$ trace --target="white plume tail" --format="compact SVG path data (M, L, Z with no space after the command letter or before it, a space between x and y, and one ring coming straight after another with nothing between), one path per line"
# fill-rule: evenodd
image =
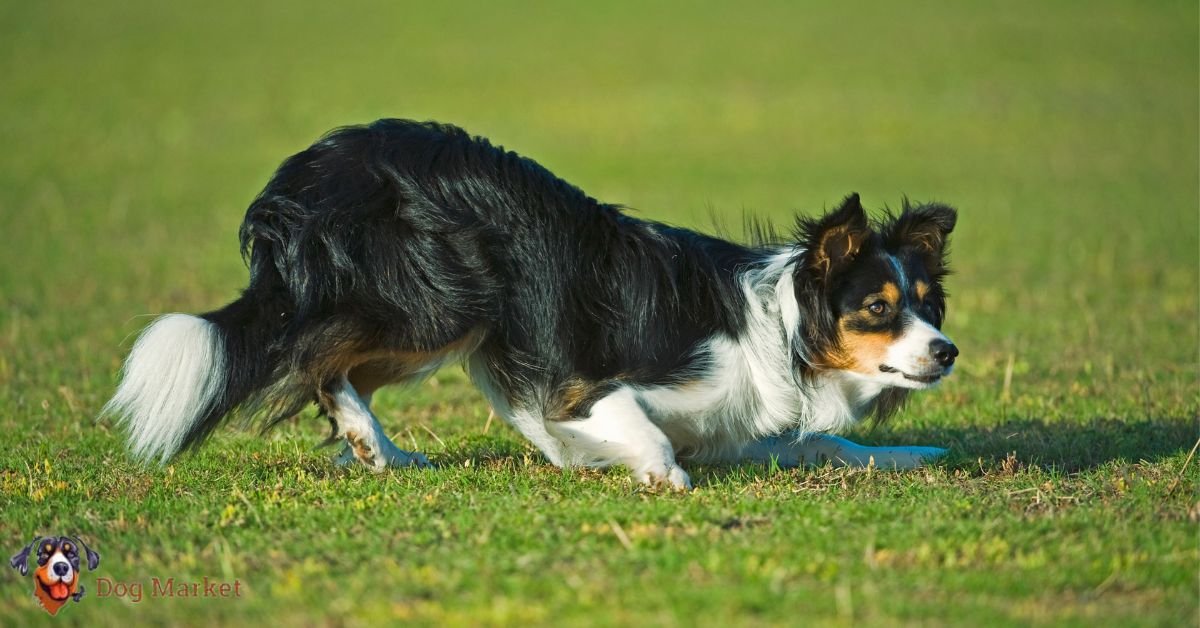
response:
M130 449L135 456L144 459L157 459L164 463L181 449L189 433L204 420L219 400L224 388L226 356L221 333L215 324L203 318L177 313L163 316L150 325L137 340L123 368L121 382L114 396L104 407L101 414L115 416L127 430Z

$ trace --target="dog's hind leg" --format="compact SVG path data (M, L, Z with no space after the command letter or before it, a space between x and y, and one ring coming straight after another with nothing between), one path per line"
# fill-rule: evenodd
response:
M567 463L601 467L616 463L623 464L630 469L636 479L650 486L663 485L682 490L691 489L691 483L687 473L677 464L673 447L666 435L650 420L631 389L621 388L596 401L586 418L546 421L547 431L562 442L567 455Z
M388 467L404 467L411 466L426 467L431 465L423 454L401 450L390 440L362 397L358 393L344 375L322 390L320 397L323 408L328 413L335 425L335 437L346 439L346 448L338 459L338 464L347 465L357 461L376 471L381 471Z
M827 434L810 434L803 437L795 432L783 435L770 437L747 444L739 454L725 462L747 461L777 464L782 467L793 467L824 464L828 462L835 466L864 467L871 465L883 469L910 469L920 467L946 454L948 450L932 447L905 446L885 447L872 447L860 445L840 437Z

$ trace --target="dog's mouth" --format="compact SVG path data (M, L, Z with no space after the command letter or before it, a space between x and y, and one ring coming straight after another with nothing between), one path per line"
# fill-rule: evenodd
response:
M940 380L946 373L945 371L929 374L910 374L885 364L880 364L879 371L886 373L898 373L908 380L926 384L934 383Z
M64 601L68 599L70 595L70 590L69 586L61 581L49 584L45 583L40 577L36 577L39 587L52 599L58 601Z

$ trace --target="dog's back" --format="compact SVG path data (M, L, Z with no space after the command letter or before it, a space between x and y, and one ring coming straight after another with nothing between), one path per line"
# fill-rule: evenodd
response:
M747 261L747 250L731 243L628 218L616 207L600 203L532 161L496 147L453 126L382 119L374 124L337 129L285 161L249 208L239 234L251 281L240 298L219 310L196 316L174 314L161 318L143 333L127 362L121 387L105 410L127 420L135 454L165 460L183 448L201 442L222 419L240 407L250 415L266 405L276 420L294 414L343 373L371 388L426 374L448 360L477 349L488 378L500 381L510 397L533 394L531 388L555 388L582 374L593 382L636 371L661 380L683 364L695 340L720 328L732 330L741 314L732 268Z

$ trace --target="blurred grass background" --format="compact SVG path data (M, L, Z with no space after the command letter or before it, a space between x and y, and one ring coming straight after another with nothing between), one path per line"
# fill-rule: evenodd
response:
M552 489L570 505L550 536L593 557L560 574L537 560L522 566L514 547L551 549L533 539L494 544L499 579L425 585L415 607L405 565L432 565L444 554L396 555L370 617L454 622L570 619L603 623L696 620L788 621L798 617L771 600L824 599L809 610L818 622L863 619L960 621L979 610L999 621L1114 619L1152 624L1196 617L1195 474L1181 469L1196 433L1200 245L1197 6L1190 2L730 3L109 3L0 1L0 433L8 446L0 457L0 536L12 550L35 529L64 525L104 540L130 578L158 559L162 571L216 572L230 561L254 565L252 545L269 534L299 548L321 524L247 523L241 534L223 531L225 563L211 546L212 522L174 523L196 508L221 512L228 494L277 482L257 456L276 456L301 497L350 490L395 498L402 512L375 519L334 506L330 521L359 520L365 538L328 541L342 555L367 556L370 536L436 519L405 519L410 494L467 481L460 498L519 522ZM225 484L197 482L182 506L163 475L130 465L111 426L92 424L143 314L209 310L231 299L246 281L235 238L244 209L280 161L334 126L402 116L452 122L533 158L601 200L629 205L646 218L712 230L712 214L736 230L745 213L787 224L794 212L813 213L856 190L868 207L898 206L902 195L959 206L947 331L965 351L956 378L918 400L896 423L860 438L951 445L961 458L931 476L879 480L916 500L925 481L945 484L929 504L956 503L979 480L980 520L944 533L963 542L983 536L994 517L1015 533L1046 526L1012 553L1045 551L1074 525L1090 530L1067 558L1039 569L1002 562L956 570L934 559L924 573L861 571L862 537L844 550L839 534L812 528L824 512L887 518L894 504L834 488L813 506L789 491L815 477L805 470L771 478L714 475L707 497L627 502L631 489L618 474L570 478L500 466L476 480L443 470L422 476L338 477L310 447L322 427L310 421L277 432L268 443L232 434L172 473L251 467ZM742 572L741 585L679 574L708 551L700 541L645 551L639 574L664 589L651 596L606 555L622 547L582 544L580 527L676 516L706 521L760 507L741 500L760 479L777 498L770 528L710 550L727 561L778 551L770 543L788 541L788 556L820 556L884 592L848 612L837 582L804 572L779 587ZM536 456L501 425L479 433L487 409L458 373L444 373L414 394L384 393L381 413L392 429L421 424L405 438L455 464ZM1145 492L1124 506L1092 490L1073 524L1010 513L1011 492L1041 486L1045 475L1091 487L1146 476ZM247 619L247 609L320 623L356 616L327 573L323 598L290 597L280 588L240 607L188 606L188 618ZM113 490L150 481L148 503L121 501L80 483L38 494L38 461L52 461ZM168 605L128 607L94 598L63 613L102 622L135 611L164 622L179 618ZM596 600L551 594L539 569L596 584ZM306 550L292 548L278 559L293 569L308 566ZM897 532L898 552L916 551L921 531ZM492 493L514 482L528 490L510 504ZM514 608L543 608L524 615L486 596L498 585ZM443 551L461 555L467 547L447 539ZM471 564L448 571L470 581Z

